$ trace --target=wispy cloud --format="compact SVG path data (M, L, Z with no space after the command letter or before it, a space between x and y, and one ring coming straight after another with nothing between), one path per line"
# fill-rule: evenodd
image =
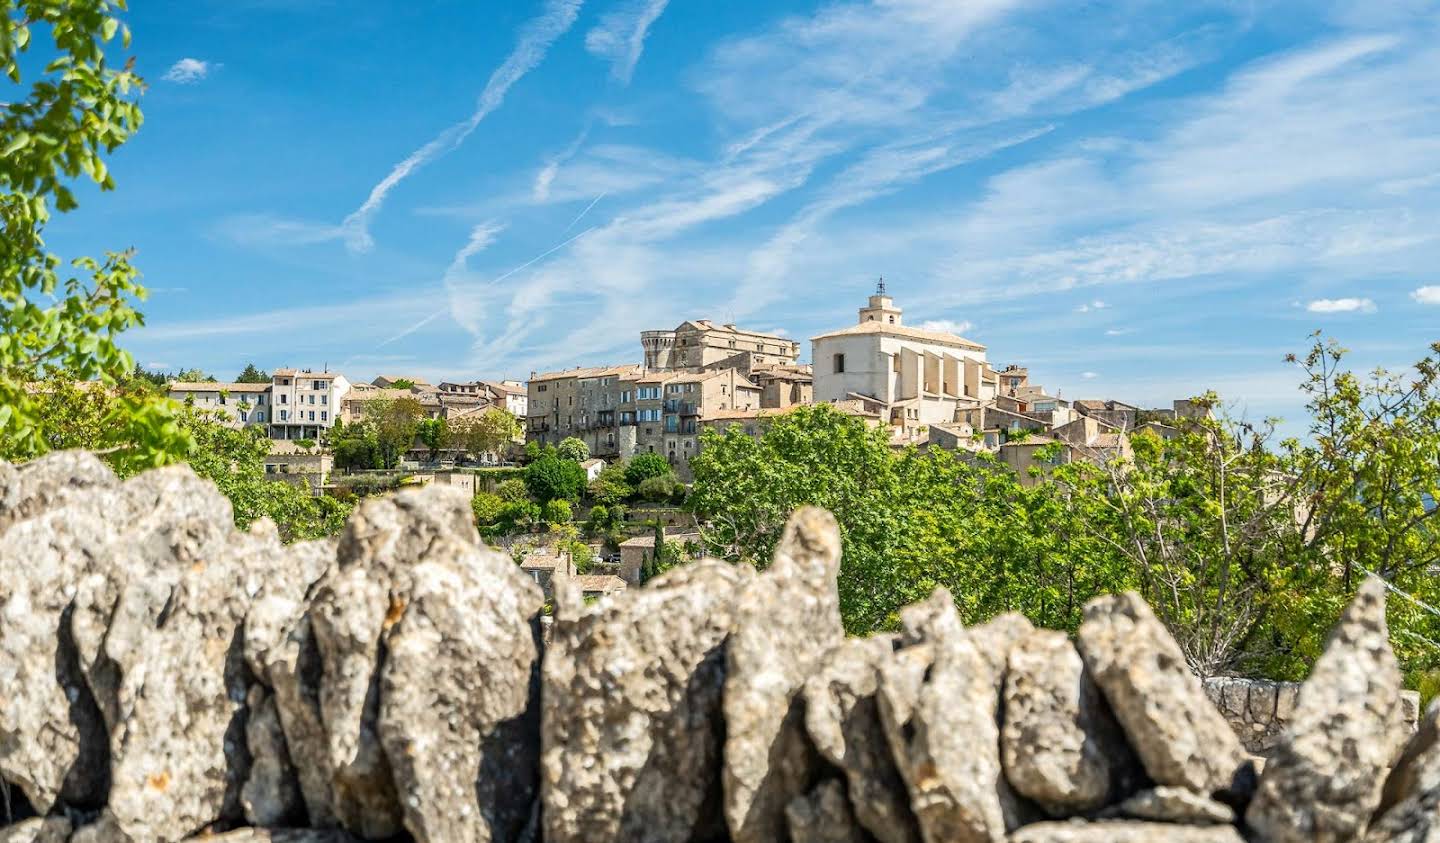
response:
M606 14L600 24L587 33L585 43L587 50L598 57L611 63L611 76L622 84L629 83L644 48L644 44L650 28L666 9L669 0L630 0L627 6L617 11Z
M512 52L492 74L479 97L475 110L467 119L450 127L396 165L388 175L373 187L365 202L343 221L347 244L353 251L368 251L374 244L368 229L371 219L379 211L388 195L398 184L424 165L461 145L487 116L501 105L511 87L542 61L553 42L568 31L575 21L583 0L547 0L544 11L525 25Z
M1091 371L1085 371L1080 374L1080 378L1087 380L1092 380L1098 378L1098 373Z
M929 320L921 323L919 327L926 330L962 335L971 330L974 324L970 321L942 320Z
M1106 336L1111 337L1121 336L1133 333L1133 329L1127 328L1111 328L1104 332Z
M1372 299L1348 297L1335 299L1319 299L1310 301L1305 307L1308 312L1320 314L1353 313L1363 313L1368 314L1376 312L1377 308Z
M1108 306L1106 302L1097 299L1087 303L1083 303L1076 307L1075 311L1079 313L1087 313L1093 310L1100 310L1104 309Z
M221 219L214 227L214 232L222 238L239 245L248 246L286 246L309 245L338 240L345 236L345 230L340 226L281 217L271 214L237 214Z
M194 84L206 79L214 70L218 69L220 65L204 60L187 57L175 62L162 77L163 80L180 84Z
M1440 286L1431 285L1417 288L1411 292L1410 296L1416 303L1427 305L1440 305Z

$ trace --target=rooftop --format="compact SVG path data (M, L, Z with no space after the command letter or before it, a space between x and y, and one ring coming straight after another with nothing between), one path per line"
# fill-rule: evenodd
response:
M812 337L812 341L836 337L872 335L889 336L978 351L985 351L985 346L947 332L934 331L902 325L896 325L875 321L867 321L841 329Z
M216 392L221 391L247 393L262 393L271 390L271 383L259 383L199 382L172 381L167 384L168 391L199 392L203 391Z

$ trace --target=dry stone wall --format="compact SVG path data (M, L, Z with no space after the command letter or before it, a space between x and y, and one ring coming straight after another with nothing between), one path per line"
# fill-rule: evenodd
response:
M268 524L236 532L227 500L182 466L119 481L88 453L59 453L0 473L0 843L143 843L200 839L230 843L352 843L356 841L566 841L924 843L1419 841L1440 841L1440 708L1415 725L1389 645L1380 583L1362 586L1304 686L1222 680L1203 684L1186 670L1178 646L1140 598L1123 594L1092 601L1075 640L1011 615L966 628L944 590L902 612L900 632L847 640L840 631L836 587L841 545L834 519L818 509L797 512L766 571L702 560L590 605L563 587L542 635L540 591L509 559L478 542L464 493L438 486L363 502L338 541L283 545Z

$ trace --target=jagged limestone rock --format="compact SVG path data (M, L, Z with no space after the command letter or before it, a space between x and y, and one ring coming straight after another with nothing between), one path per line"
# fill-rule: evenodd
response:
M70 837L72 828L70 821L63 816L33 818L0 828L0 843L65 843Z
M538 786L539 732L539 683L538 614L544 599L540 589L509 558L491 550L438 542L414 568L405 612L389 633L380 689L378 732L392 770L407 828L418 843L517 841L530 820Z
M1046 822L1025 826L1010 837L1010 843L1244 843L1243 839L1234 827L1221 825L1199 826L1183 826L1170 824L1117 820L1089 822L1080 821L1064 822Z
M1365 581L1331 633L1325 649L1302 687L1290 725L1267 764L1245 816L1250 826L1271 843L1346 841L1359 839L1380 802L1386 769L1397 754L1399 733L1396 727L1401 676L1387 636L1384 582L1375 577Z
M264 827L282 827L306 820L304 802L290 758L274 696L263 685L251 685L247 697L246 743L252 758L249 774L241 790L241 800L246 820L252 824Z
M1009 657L1013 649L1035 629L1032 623L1020 613L1010 612L998 615L987 621L967 628L968 635L985 661L996 692L997 718L1000 712L1001 693L1008 668Z
M241 624L257 581L282 553L277 533L269 522L258 522L249 533L236 532L229 502L207 481L199 480L186 467L148 472L124 484L164 483L158 515L166 524L141 542L116 544L108 576L86 578L75 602L74 629L86 679L109 728L112 781L105 816L118 832L136 840L177 839L221 820L242 820L240 791L250 770L245 733L248 672L243 660Z
M914 843L920 839L919 828L909 806L908 793L894 761L879 714L877 696L881 665L895 656L896 636L879 635L868 638L847 640L829 654L819 672L807 680L804 687L805 721L809 736L823 758L844 772L855 817L880 843Z
M1186 788L1202 794L1246 790L1250 769L1247 754L1222 715L1206 696L1198 678L1188 669L1181 649L1138 594L1130 593L1093 599L1086 606L1078 637L1079 652L1145 769L1156 784Z
M733 625L735 593L755 576L752 568L707 560L667 572L639 589L632 589L598 605L574 608L555 617L543 672L543 814L546 840L559 843L606 839L664 841L706 840L724 836L720 774L723 727L721 696L725 680L725 644Z
M1049 815L1061 817L1102 808L1126 778L1133 778L1137 763L1101 695L1068 637L1059 631L1041 630L1029 633L1011 650L1004 691L1004 719L1001 731L1002 758L1007 782L1019 793L1037 802Z
M1418 732L1406 748L1386 782L1381 804L1365 838L1365 843L1440 843L1440 727L1440 701L1432 702Z
M1192 825L1234 824L1236 817L1234 809L1223 803L1186 789L1162 786L1138 792L1107 811L1106 815L1125 817L1148 821Z
M785 810L790 843L867 843L868 839L853 815L843 784L834 778L818 784L810 793L793 798Z
M16 465L0 462L0 535L15 523L38 516L46 511L89 498L98 490L116 487L120 482L111 470L95 455L82 451L62 451L48 454L27 463Z
M498 739L527 723L522 708L489 726L491 713L513 710L513 661L529 659L538 671L534 641L516 630L530 628L541 601L538 589L502 558L480 545L465 494L451 487L427 487L365 502L354 513L339 541L336 563L314 588L315 597L305 618L318 660L311 657L302 622L292 630L271 669L288 739L295 723L292 758L302 758L297 745L312 739L315 718L323 727L325 753L313 762L329 765L329 810L342 827L364 837L383 838L407 829L422 839L447 821L463 822L470 831L509 829L517 816L529 817L538 785L537 739L530 734L505 778L504 806L488 786L474 789L464 804L419 804L418 792L434 788L453 791L468 765L484 770L507 751ZM417 597L416 577L427 574L415 635L426 641L434 637L421 631L423 615L493 615L498 606L510 605L519 612L508 626L468 632L517 642L512 651L496 652L480 664L463 660L476 655L477 639L458 639L459 630L446 631L457 646L449 657L458 682L484 682L487 669L499 672L493 698L464 699L455 688L441 687L450 679L437 675L421 684L444 703L417 722L401 723L425 708L419 700L385 702L386 689L398 690L401 677L435 669L435 653L421 658L414 645L392 653L390 641ZM487 584L464 590L465 604L448 606L434 584L447 577ZM458 733L473 729L479 742L465 747L465 738L444 733L453 728ZM432 769L408 754L440 753ZM313 775L300 774L306 795L319 788ZM406 757L390 752L403 747ZM442 819L434 811L455 814Z
M926 843L976 843L1005 840L1006 814L1001 795L1011 796L1002 776L994 702L995 688L991 671L960 622L949 592L940 587L928 600L901 610L903 640L913 643L883 665L879 687L879 709L898 768L910 794L912 808Z
M726 822L735 843L763 843L784 838L786 808L791 800L808 792L820 760L804 731L803 714L797 698L802 685L843 637L836 584L841 552L838 524L828 512L807 506L792 515L770 566L738 592L733 629L726 652L726 681L723 698L726 739L724 749L724 802Z

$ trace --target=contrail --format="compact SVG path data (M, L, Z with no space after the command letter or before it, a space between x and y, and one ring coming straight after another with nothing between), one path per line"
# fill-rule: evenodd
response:
M562 236L575 226L581 219L583 219L596 204L607 195L607 192L602 192L584 208L580 214L571 221L561 232Z
M389 174L374 187L363 204L346 218L341 225L349 248L354 251L367 251L374 245L368 230L370 219L378 212L389 192L413 172L441 155L459 146L489 114L501 105L510 87L542 61L551 45L573 25L584 0L548 0L543 13L526 24L513 51L492 74L478 99L476 109L469 118L450 127L395 166Z

